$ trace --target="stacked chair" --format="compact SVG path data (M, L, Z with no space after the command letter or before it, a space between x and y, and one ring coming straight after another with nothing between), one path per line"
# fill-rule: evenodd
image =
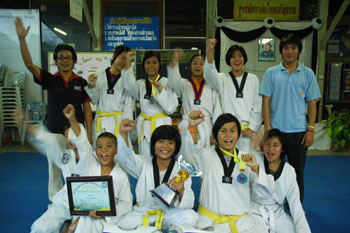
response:
M13 112L18 108L23 108L24 96L24 92L23 92L25 77L25 72L15 72L11 75L6 75L6 68L4 65L0 65L0 76L1 74L0 82L1 86L0 87L0 146L6 135L7 129L10 129L12 140L16 140L16 131L17 131L21 141L22 130L22 126L16 124L16 123L13 119Z

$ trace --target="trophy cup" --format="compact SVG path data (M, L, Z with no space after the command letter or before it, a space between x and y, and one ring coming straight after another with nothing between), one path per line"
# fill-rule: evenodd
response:
M168 207L174 207L174 203L177 195L178 195L178 192L167 183L162 183L157 187L153 190L151 190L152 195L155 197ZM181 178L185 181L190 177L197 177L202 175L202 172L198 172L194 167L194 166L188 163L184 160L182 155L178 155L178 162L180 166L180 169L178 173L179 176L175 178L175 182L180 182Z

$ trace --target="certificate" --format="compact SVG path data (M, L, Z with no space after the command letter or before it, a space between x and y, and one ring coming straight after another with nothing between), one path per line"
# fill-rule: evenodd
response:
M112 176L86 176L82 177L66 177L70 211L71 215L89 215L90 210L97 210L97 215L104 216L116 216L116 212L114 194Z

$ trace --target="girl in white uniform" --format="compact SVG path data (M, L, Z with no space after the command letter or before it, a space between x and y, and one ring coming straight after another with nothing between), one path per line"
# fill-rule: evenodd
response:
M179 70L179 65L178 63L181 59L183 55L182 49L176 49L173 58L172 62L168 67L168 73L169 85L182 100L183 113L181 122L178 127L183 138L186 134L188 125L188 115L194 110L201 110L205 117L202 123L198 127L199 131L203 131L202 135L205 135L205 147L210 147L210 137L213 123L222 112L217 92L209 85L204 81L203 76L204 57L198 54L193 56L190 61L191 77L187 79L181 77Z
M38 127L30 125L26 129L29 141L36 149L44 155L47 155L60 169L64 178L72 176L79 176L83 175L84 171L85 157L86 153L82 151L73 143L68 138L69 127L65 131L65 135L51 133L45 128L41 126ZM31 233L57 233L64 222L71 219L67 197L66 186L65 186L55 194L52 199L52 203L46 212L31 225ZM23 119L23 114L20 110L16 111L15 118L19 124ZM88 139L86 137L87 143L89 143ZM85 130L82 124L81 127Z
M135 154L131 147L126 142L128 131L132 130L134 126L134 122L130 120L123 120L120 131L124 140L120 137L118 141L118 159L122 167L132 176L138 180L136 187L136 198L138 204L133 207L133 211L125 215L118 223L121 228L128 229L134 229L140 226L154 226L160 229L167 229L172 224L180 224L192 227L196 225L197 219L196 211L192 210L194 202L194 194L191 188L191 178L185 180L181 178L178 182L174 180L178 173L180 168L178 162L173 158L180 151L181 143L181 138L177 130L173 126L164 125L157 128L152 135L151 140L151 152L153 159ZM174 209L163 204L152 195L150 191L153 190L161 184L168 182L178 193L173 204Z
M131 210L132 206L132 196L128 176L119 166L115 161L115 156L117 153L117 139L112 133L106 132L103 133L98 136L96 144L96 154L91 153L91 145L88 143L86 134L81 126L80 128L71 118L74 114L74 107L71 105L65 108L64 113L71 123L72 126L67 137L84 153L86 153L85 170L84 175L89 176L112 176L115 202L117 212L117 216L108 216L104 217L98 215L95 210L90 211L89 216L81 216L76 218L70 227L73 231L75 227L75 233L103 233L103 223L117 223L121 217L124 214Z
M117 138L119 126L121 119L132 119L134 106L134 101L130 95L122 88L121 81L121 70L125 68L127 59L127 52L131 50L129 47L123 45L116 47L112 59L111 66L105 70L100 70L95 74L90 75L88 79L89 85L84 88L87 93L90 97L92 103L96 105L96 113L93 125L93 136L94 148L95 146L96 140L99 134L103 132L108 132L113 133Z
M193 164L198 170L203 172L198 212L200 213L199 220L196 227L200 229L210 226L214 226L216 232L233 232L246 233L267 232L260 228L256 225L253 218L248 213L250 205L250 197L251 185L261 181L257 173L261 172L254 156L237 149L236 146L241 131L239 122L237 118L228 113L220 115L214 124L212 133L219 145L215 148L206 148L201 150L201 139L198 140L198 125L203 119L203 114L198 110L192 112L189 117L189 131L186 142L188 147L192 147L193 153L186 155L187 162Z
M261 154L257 155L261 170L265 172L266 180L266 184L253 184L252 188L251 203L251 207L250 211L257 221L257 222L271 233L311 233L311 231L308 224L300 201L299 190L296 179L296 175L293 167L284 161L283 140L281 133L278 129L272 129L267 132L267 136L263 144L264 156ZM292 217L284 211L284 203L287 199Z
M128 92L131 95L140 103L141 112L136 121L136 127L138 139L138 145L139 153L147 157L151 157L150 152L150 141L152 133L158 126L165 125L172 125L171 117L167 116L175 111L178 104L178 100L176 95L168 86L168 79L159 75L160 66L161 66L160 54L154 51L148 51L143 58L143 67L148 76L146 79L141 79L136 81L133 71L130 65L122 73L122 85ZM130 59L132 59L135 54L130 52Z
M240 122L242 129L242 135L237 144L237 148L247 152L254 152L254 146L251 139L258 131L262 122L262 99L259 95L259 91L260 85L257 76L251 73L243 72L243 66L248 60L246 53L243 47L236 45L230 47L226 55L226 64L230 66L233 70L229 73L218 73L213 60L212 49L215 47L216 41L215 39L209 39L207 49L206 60L204 66L204 78L219 94L221 98L222 109L224 113L230 113L237 117Z

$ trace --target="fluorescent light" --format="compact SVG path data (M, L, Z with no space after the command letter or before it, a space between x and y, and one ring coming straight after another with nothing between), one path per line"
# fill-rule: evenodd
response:
M62 30L55 27L54 26L54 30L66 36L68 34Z

